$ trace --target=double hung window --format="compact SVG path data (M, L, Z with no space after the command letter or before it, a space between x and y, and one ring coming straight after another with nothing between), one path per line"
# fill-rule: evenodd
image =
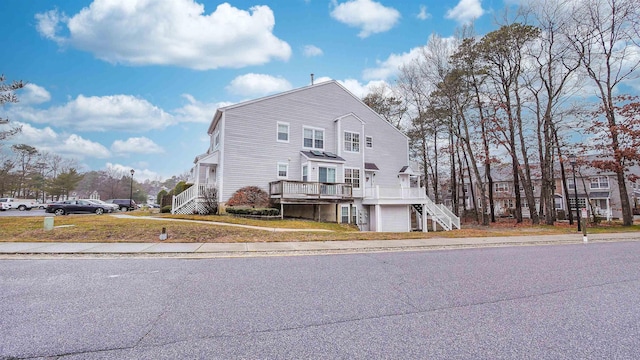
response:
M303 147L306 148L317 149L324 150L324 130L322 129L309 128L305 127L303 130Z
M360 137L358 133L345 131L344 134L344 150L348 152L359 152L360 144Z

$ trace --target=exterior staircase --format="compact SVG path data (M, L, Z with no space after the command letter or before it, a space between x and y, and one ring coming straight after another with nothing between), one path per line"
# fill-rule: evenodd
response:
M206 209L204 205L204 198L203 194L207 191L209 187L203 184L198 184L190 187L179 194L173 196L171 214L199 214L206 213Z
M423 215L423 212L426 211L426 216L432 220L434 232L436 229L436 225L440 225L445 231L449 231L455 228L459 229L461 228L460 219L443 204L436 204L428 198L426 198L426 202L424 207L420 204L412 204L413 208L420 214Z

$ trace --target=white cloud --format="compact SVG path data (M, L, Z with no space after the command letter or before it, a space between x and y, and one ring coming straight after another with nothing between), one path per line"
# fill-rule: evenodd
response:
M420 10L416 17L421 20L426 20L430 18L431 18L431 14L427 12L427 7L424 5L420 5Z
M423 47L416 47L407 52L400 54L391 54L385 61L376 61L377 66L374 68L368 68L363 71L363 77L365 80L388 79L397 75L401 66L419 58L423 50Z
M172 65L201 70L214 69L221 67L236 68L267 63L273 59L288 60L291 54L290 46L272 34L275 23L274 14L268 6L254 6L247 11L238 9L227 3L219 4L213 13L206 14L203 5L193 0L95 0L71 18L54 10L36 15L37 29L41 35L58 43L89 52L98 58L113 63L132 65ZM60 26L65 24L68 35L61 35Z
M112 151L117 154L144 154L163 153L164 149L157 144L151 140L145 137L133 137L124 141L120 140L115 140L111 146Z
M21 143L30 144L35 147L40 151L45 151L64 156L81 159L89 157L98 158L108 158L111 154L108 149L99 143L85 139L76 134L58 134L52 128L48 127L40 129L26 123L16 122L16 125L22 126L22 131L16 135L10 138L10 143L16 144Z
M482 8L481 4L481 0L462 0L452 9L448 10L445 17L448 19L452 19L456 21L461 24L469 23L483 15L485 11Z
M144 131L152 129L162 129L175 123L174 117L143 99L128 95L95 96L87 97L81 95L61 106L57 106L42 110L35 109L27 107L23 108L12 108L13 117L33 123L50 124L60 127L70 127L78 131L110 131L114 130L129 131Z
M19 96L19 101L22 105L39 104L50 101L51 97L50 93L44 88L34 84L28 83L23 87L22 92Z
M258 74L251 73L239 76L232 80L230 84L226 88L229 92L237 95L250 96L257 96L266 95L272 93L290 90L292 86L286 79L263 74Z
M350 78L343 80L335 80L356 96L362 98L369 93L371 88L375 87L379 87L383 85L389 87L390 85L386 82L382 80L369 81L368 83L364 84L360 83L360 81ZM318 77L313 83L317 84L324 82L334 80L330 77L322 76L324 77Z
M365 38L373 34L378 33L385 32L391 29L399 20L401 16L399 12L395 9L390 7L386 7L379 3L371 0L351 0L338 5L336 0L332 0L335 7L331 12L331 17L349 26L358 28L362 31L357 35L361 38Z
M204 123L208 123L211 121L216 109L231 104L226 102L214 103L204 103L197 100L190 94L182 94L182 96L187 102L186 104L179 108L172 111L175 116L175 121L182 123L187 122Z
M88 155L97 158L107 158L111 156L109 150L101 144L85 139L80 136L75 134L72 134L65 139L61 145L54 147L53 152L64 155L73 155L82 158Z
M115 163L108 162L104 165L106 170L112 173L118 174L129 177L131 176L130 172L133 168L134 172L134 179L139 182L142 182L146 180L155 180L163 177L156 172L150 170L146 168L141 169L140 166L141 166L147 165L142 162L138 164L139 166L124 165Z
M319 56L323 55L323 50L313 45L305 45L303 51L304 56L309 57Z

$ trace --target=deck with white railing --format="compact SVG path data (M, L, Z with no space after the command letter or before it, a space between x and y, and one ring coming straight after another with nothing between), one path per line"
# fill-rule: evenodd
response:
M199 213L205 210L202 203L205 192L212 188L215 185L201 184L197 184L188 188L179 194L174 196L172 202L172 214L190 214Z
M348 201L353 200L353 190L351 184L339 183L307 182L299 181L281 180L269 183L270 197L282 201L292 201L299 202L324 200L325 201Z

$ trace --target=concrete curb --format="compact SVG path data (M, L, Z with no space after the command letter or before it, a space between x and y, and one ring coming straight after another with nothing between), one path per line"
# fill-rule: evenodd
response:
M233 256L285 255L300 254L343 253L385 251L408 251L460 248L508 246L522 246L560 244L582 244L583 240L582 234L567 234L563 235L493 237L416 239L404 240L374 240L295 242L245 243L166 243L162 242L146 243L104 243L0 242L0 255L115 255L196 256L200 257ZM626 233L593 234L588 236L589 242L626 241L640 241L640 232Z

